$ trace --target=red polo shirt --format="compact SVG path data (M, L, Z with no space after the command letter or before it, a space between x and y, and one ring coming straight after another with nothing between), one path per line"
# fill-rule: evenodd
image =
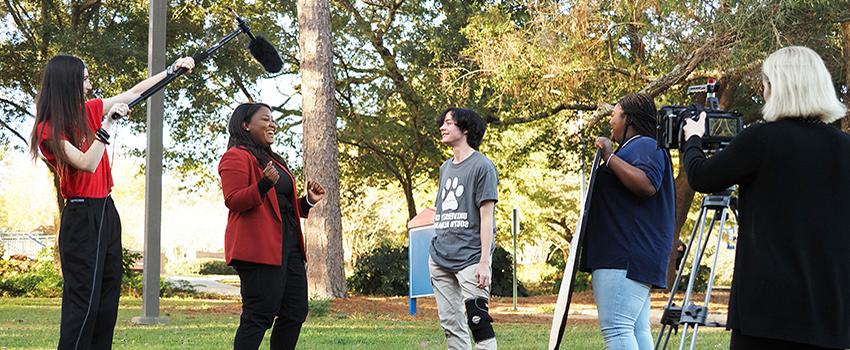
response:
M43 143L52 139L52 132L49 124L43 122L37 126L41 131L41 141L39 149L49 164L60 172L60 190L64 199L81 197L92 198L104 198L109 194L113 183L110 164L107 151L104 153L95 171L90 173L77 169L67 164L61 169L57 166L56 157ZM100 98L85 102L85 106L88 126L93 132L102 126L103 102ZM80 150L84 153L94 140L83 140Z

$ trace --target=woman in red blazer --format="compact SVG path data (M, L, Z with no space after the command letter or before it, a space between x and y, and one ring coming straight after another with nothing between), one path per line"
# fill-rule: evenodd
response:
M298 199L295 179L282 158L271 150L276 128L269 105L259 103L248 103L237 106L230 119L228 149L218 163L225 203L229 210L228 221L225 233L225 256L227 263L235 268L240 277L243 309L234 341L234 349L258 349L266 330L273 326L271 337L271 349L294 349L303 323L307 315L307 288L304 241L299 218L306 218L310 209L326 195L322 185L312 181L307 181L307 195Z

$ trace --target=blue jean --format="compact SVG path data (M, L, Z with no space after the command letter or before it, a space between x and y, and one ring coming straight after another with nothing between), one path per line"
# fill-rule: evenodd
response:
M626 270L614 269L597 269L592 272L592 288L597 306L599 322L607 350L646 350L655 348L650 329L649 315L650 311L650 285L634 281L626 277Z

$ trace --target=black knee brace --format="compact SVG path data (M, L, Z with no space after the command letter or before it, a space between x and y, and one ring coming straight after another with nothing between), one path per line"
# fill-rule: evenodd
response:
M495 338L495 334L492 325L493 319L489 314L488 299L486 298L481 297L465 301L465 305L469 327L472 332L473 340L477 343L484 340Z

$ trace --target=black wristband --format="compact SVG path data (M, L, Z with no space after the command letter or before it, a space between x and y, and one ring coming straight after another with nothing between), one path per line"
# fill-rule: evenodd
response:
M109 140L110 139L110 135L108 132L101 128L98 128L96 131L97 136L99 136L105 139L105 140Z
M106 140L105 140L101 137L98 135L97 137L96 135L96 140L101 142L105 145L109 145L110 143Z

